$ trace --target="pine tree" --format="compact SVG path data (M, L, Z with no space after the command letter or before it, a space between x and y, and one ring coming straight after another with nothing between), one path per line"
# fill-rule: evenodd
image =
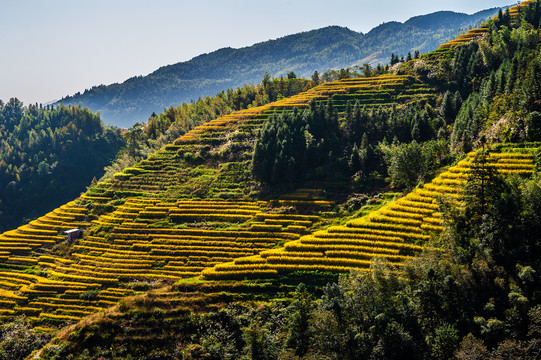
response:
M455 110L453 104L453 95L449 92L451 91L446 91L443 97L440 113L443 118L448 122L454 120L453 118L455 115Z
M391 55L390 65L392 66L396 64L397 62L398 64L398 56L394 56L396 55L393 53Z
M487 211L489 205L491 204L495 197L499 196L499 186L500 180L497 171L494 166L494 160L490 156L490 150L487 146L485 137L480 138L481 149L477 152L472 161L465 187L465 198L470 207L472 212L470 216L473 221L479 221Z
M523 105L528 109L534 111L541 111L541 62L537 59L533 59L530 63L526 72L523 89Z
M316 69L313 74L311 78L313 83L315 84L313 85L319 85L320 81L320 76L318 71Z

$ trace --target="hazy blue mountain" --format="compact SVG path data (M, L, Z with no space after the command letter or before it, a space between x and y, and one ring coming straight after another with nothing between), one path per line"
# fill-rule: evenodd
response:
M309 76L316 70L323 72L332 68L341 68L366 63L388 63L391 53L405 55L410 51L429 52L461 31L474 26L496 14L498 9L494 8L471 15L446 11L413 17L404 23L390 22L382 24L365 34L359 33L343 27L332 26L287 36L238 49L224 48L208 54L202 54L188 61L162 67L147 76L133 77L120 84L100 85L61 100L65 104L80 104L94 111L100 111L103 121L122 127L129 127L136 122L146 121L153 112L161 112L164 108L201 97L215 94L223 90L261 81L265 72L275 77L284 76L292 70L299 76Z

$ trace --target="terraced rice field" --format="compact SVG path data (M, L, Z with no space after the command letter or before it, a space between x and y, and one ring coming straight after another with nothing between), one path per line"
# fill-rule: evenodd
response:
M460 204L463 184L471 168L473 153L467 159L450 168L428 184L366 216L325 230L312 231L323 220L318 214L329 210L334 204L320 199L324 193L317 189L301 189L271 201L178 200L169 202L155 198L129 198L116 206L114 211L93 218L88 209L105 200L90 201L83 199L63 206L27 225L1 235L0 252L4 271L0 271L0 318L7 319L22 315L35 326L51 330L112 306L120 299L136 292L137 284L156 281L171 282L184 278L202 275L207 279L261 279L297 271L311 271L340 273L355 269L368 270L373 257L382 258L399 270L405 261L423 248L423 242L442 229L442 218L438 211L438 198ZM529 175L534 171L537 149L524 148L518 149L501 148L491 154L490 164L503 174ZM83 238L68 247L60 231L75 227L86 230ZM198 302L192 294L177 301ZM199 300L205 303L212 295L206 294Z
M263 251L257 256L237 259L231 262L217 265L213 268L203 270L202 275L208 279L240 279L258 274L262 276L275 276L281 273L297 271L347 272L353 268L366 271L370 269L371 261L374 257L381 258L398 269L414 254L425 249L422 245L433 234L443 230L443 219L439 210L439 201L451 202L460 208L463 195L463 187L475 162L475 153L470 153L467 158L441 174L430 183L416 189L407 195L368 215L348 222L343 226L333 226L286 243L282 248ZM528 176L535 170L535 149L505 149L500 153L491 153L488 164L501 173Z
M3 269L0 273L0 318L8 319L23 315L35 326L51 330L112 306L120 299L136 292L139 283L168 282L201 275L208 279L262 279L296 271L345 272L352 268L368 270L373 257L383 258L398 268L422 247L422 243L443 228L436 199L440 197L459 202L463 183L471 165L471 160L465 160L442 174L431 183L365 217L352 220L343 226L334 226L322 231L312 231L321 221L320 213L329 210L334 204L321 199L323 192L317 189L301 189L272 201L236 200L167 200L165 195L171 188L186 187L180 194L191 194L193 182L182 185L179 179L192 172L215 179L226 178L216 188L225 191L234 191L235 175L243 171L233 162L214 169L198 165L192 166L175 159L179 152L195 149L189 140L178 140L177 144L168 146L137 167L126 170L115 179L99 184L76 201L68 204L18 229L0 235L0 257ZM492 153L493 164L501 173L531 174L535 167L533 149L503 149L501 153ZM60 232L72 228L86 229L85 235L73 245L67 245ZM187 295L190 303L195 301L192 295ZM232 187L219 188L230 182ZM105 212L97 217L96 211ZM143 192L146 197L136 197Z
M472 29L470 30L466 33L461 35L457 38L450 41L441 45L440 45L439 49L450 49L463 44L467 43L480 37L484 35L488 32L488 28L479 28L477 29Z
M319 220L318 211L327 211L332 204L321 199L310 189L266 203L251 200L250 188L253 183L248 168L255 134L271 113L295 107L309 106L310 100L323 101L332 96L341 96L345 99L360 97L365 91L373 95L379 91L397 91L414 83L413 79L403 76L383 76L375 78L351 79L322 85L297 96L260 107L237 112L217 119L196 128L143 161L90 188L81 198L17 229L0 235L0 260L5 273L0 285L3 300L0 304L1 316L8 318L23 315L35 326L56 327L110 306L123 297L134 292L130 283L175 280L200 274L202 270L240 258L249 258L306 235ZM61 231L72 228L86 229L83 238L71 245L65 243ZM252 271L251 278L275 274L271 272ZM274 210L281 208L298 209L289 214L280 214ZM222 153L227 153L230 161L224 161ZM199 198L211 200L195 201L189 199Z
M60 231L67 230L75 228L84 229L92 225L85 220L87 213L87 208L80 206L75 202L71 202L27 224L22 226L15 230L8 231L0 235L0 251L2 262L2 267L15 269L24 268L27 266L37 264L36 260L27 258L32 253L47 253L51 247L60 242L64 241L64 237L59 235Z
M86 208L69 204L58 209L31 224L8 233L6 239L18 239L0 245L5 271L0 272L0 317L5 319L23 315L35 326L53 328L66 322L77 321L90 314L111 306L124 297L135 292L129 287L136 282L168 281L172 282L185 277L198 276L203 269L241 257L252 256L309 233L312 226L321 220L318 215L285 214L278 212L284 208L280 202L246 201L200 201L182 200L166 203L156 199L130 198L114 211L90 222L86 221ZM70 247L69 257L50 250L56 245L62 245L64 238L59 232L68 228L87 228L92 225L85 236ZM312 210L325 209L332 204L322 201L311 201Z
M142 162L115 175L114 179L100 183L89 190L82 198L94 203L106 203L117 197L150 196L164 197L171 193L182 194L188 198L199 197L206 198L213 197L244 198L249 197L248 189L254 184L246 170L250 162L254 139L258 131L272 113L294 108L308 107L311 101L325 101L330 98L337 107L343 111L348 101L359 101L363 104L376 106L399 102L406 103L424 100L435 95L433 90L416 84L412 77L405 75L387 75L371 78L346 79L324 84L292 97L262 106L236 112L219 118L197 127L178 139L172 144L166 146ZM225 161L219 157L224 153L231 154L232 161ZM222 165L209 166L209 160L214 159ZM198 161L206 161L205 165L201 165Z
M483 27L475 29L472 29L467 32L448 42L440 45L439 49L444 50L451 49L457 46L467 43L480 37L484 35L488 32L488 28ZM507 10L508 11L512 21L519 21L520 12L531 3L532 3L538 0L528 0L522 2L518 5L512 7ZM495 20L498 17L494 17Z

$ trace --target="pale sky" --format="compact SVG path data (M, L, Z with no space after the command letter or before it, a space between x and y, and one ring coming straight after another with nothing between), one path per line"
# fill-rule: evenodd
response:
M517 3L510 0L310 0L189 0L0 0L0 99L5 102L12 97L17 97L25 103L45 103L97 85L121 82L133 76L145 75L162 66L188 60L195 56L229 46L237 48L299 32L334 25L345 26L356 31L366 32L383 22L396 21L402 22L413 16L444 10L472 13L485 9Z

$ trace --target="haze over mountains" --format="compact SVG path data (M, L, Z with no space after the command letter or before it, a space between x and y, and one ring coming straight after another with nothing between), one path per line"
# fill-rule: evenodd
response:
M358 33L347 28L334 26L313 30L259 43L252 46L238 49L224 48L208 54L203 54L188 61L162 67L147 76L133 77L120 84L101 85L62 99L59 103L81 105L95 111L100 111L103 120L117 126L128 128L137 122L146 121L153 112L160 112L167 107L217 93L223 90L251 83L259 83L266 72L275 77L284 76L293 70L298 76L308 77L317 69L320 73L333 68L342 68L354 65L387 63L392 53L402 55L418 50L423 53L434 49L460 31L474 26L497 13L497 7L470 15L445 11L414 17L403 23L389 22L376 27L366 34Z

